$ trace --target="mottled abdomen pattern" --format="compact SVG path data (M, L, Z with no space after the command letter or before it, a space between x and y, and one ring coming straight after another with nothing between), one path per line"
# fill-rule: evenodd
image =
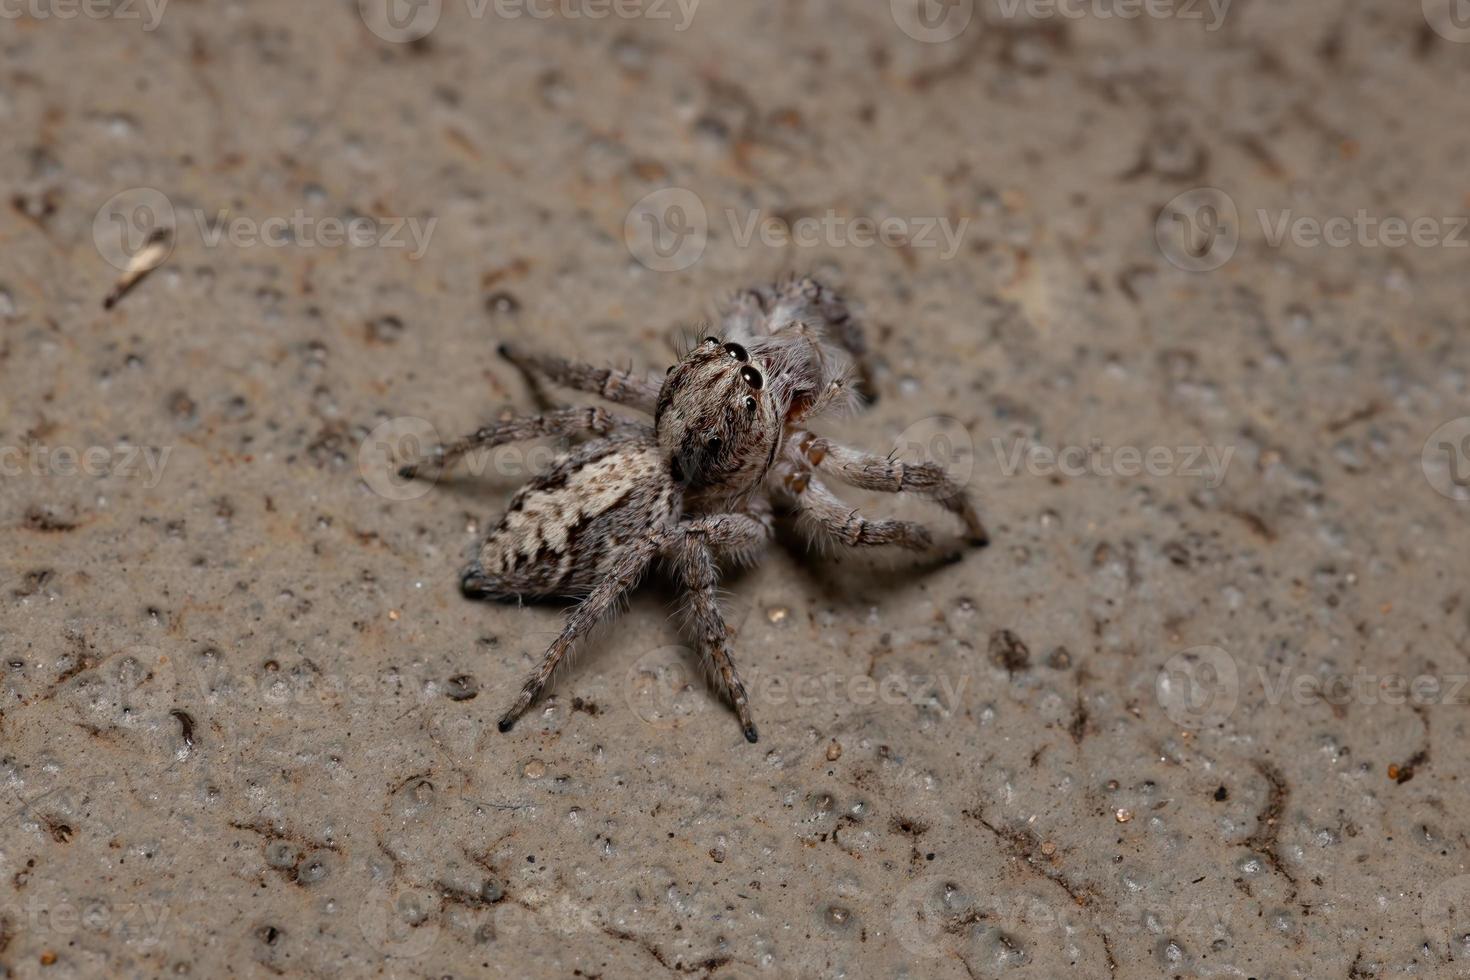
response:
M578 446L555 460L548 472L533 479L516 494L496 528L487 536L474 563L465 572L463 584L467 594L496 597L582 596L607 575L622 543L678 518L674 487L659 471L667 465L649 434L630 437L598 440Z

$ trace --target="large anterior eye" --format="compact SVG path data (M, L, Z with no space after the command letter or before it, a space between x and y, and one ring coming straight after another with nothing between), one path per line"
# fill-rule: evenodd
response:
M742 363L748 361L748 354L743 346L734 342L729 342L724 345L725 350L736 360Z
M741 368L741 376L745 382L753 388L758 390L762 388L763 384L763 378L760 372L756 368L749 366Z

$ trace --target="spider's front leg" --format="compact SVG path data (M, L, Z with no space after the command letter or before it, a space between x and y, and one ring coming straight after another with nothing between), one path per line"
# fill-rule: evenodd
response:
M503 342L498 348L498 353L515 366L533 382L541 378L572 389L596 395L605 399L651 414L655 411L659 390L658 385L632 372L599 367L557 356L536 353Z
M960 518L965 524L968 540L979 547L988 544L989 537L964 486L950 477L943 467L933 462L909 463L847 447L806 431L796 431L790 437L794 452L812 467L835 476L852 486L864 489L893 493L909 492L928 498Z
M772 477L783 496L801 514L812 520L819 529L847 545L854 547L879 546L893 544L910 550L921 551L929 549L933 542L929 530L919 523L897 520L869 520L834 494L803 466L788 460L773 468Z
M720 612L716 589L718 578L717 552L731 553L740 557L749 557L770 538L770 516L729 513L687 520L665 536L662 551L685 588L692 622L701 657L709 667L719 689L733 706L745 737L751 744L758 741L758 733L751 714L748 694L730 652L731 633Z
M650 536L625 546L624 552L616 560L612 569L568 615L563 630L547 649L540 664L526 681L517 697L498 723L499 732L507 732L547 686L559 664L577 641L608 615L625 594L635 586L657 553L656 536Z
M403 465L399 471L400 478L413 479L420 475L426 462L432 462L435 473L446 469L461 457L478 448L489 448L513 442L551 436L569 435L585 432L604 435L621 425L630 424L630 420L620 418L598 407L576 407L538 415L518 416L477 430L473 433L445 446L436 447L425 461Z

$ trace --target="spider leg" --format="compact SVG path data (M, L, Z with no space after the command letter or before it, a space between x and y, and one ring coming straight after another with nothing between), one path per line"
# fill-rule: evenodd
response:
M597 407L576 407L537 415L519 416L480 428L473 433L447 445L435 448L424 461L403 465L398 472L400 477L410 480L419 476L426 462L432 461L436 472L447 468L464 455L478 448L499 446L507 443L549 436L567 435L588 432L603 435L622 425L629 424L631 420L621 418Z
M845 544L854 547L878 546L891 544L912 550L925 550L932 546L932 538L928 529L921 524L897 520L869 520L834 494L806 469L787 461L777 467L778 486L800 513L815 523L816 527Z
M744 512L719 513L690 519L683 522L676 533L681 539L696 536L704 540L717 555L728 555L740 562L752 561L773 536L773 516L769 503L763 499L752 499Z
M547 649L541 662L528 678L510 707L497 723L500 732L507 732L538 697L550 681L557 667L577 641L609 614L620 599L635 586L657 552L657 541L651 536L627 546L606 578L599 582L583 600L569 612L562 631Z
M540 378L651 414L655 411L659 390L658 385L632 372L599 367L556 356L531 352L510 344L501 344L497 352L533 380Z
M808 432L793 432L790 438L794 451L813 467L858 488L890 493L909 492L928 498L960 518L965 525L970 542L979 546L988 544L988 535L964 486L951 478L941 466L934 462L909 463L837 444Z
M765 521L747 514L732 513L707 516L685 522L664 543L664 553L685 587L700 655L710 669L719 690L733 706L745 737L751 744L758 741L758 733L751 714L748 694L730 652L731 632L720 612L717 596L718 569L715 558L717 550L748 556L768 540L771 530L768 515Z

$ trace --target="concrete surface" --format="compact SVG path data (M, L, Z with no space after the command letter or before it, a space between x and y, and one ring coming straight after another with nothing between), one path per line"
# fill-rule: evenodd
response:
M1442 3L1236 1L1215 21L1208 7L989 4L920 19L906 0L674 5L442 3L442 20L393 29L373 3L272 1L105 5L23 0L0 18L0 464L0 769L0 965L14 976L1419 977L1470 975L1465 677L1470 668L1464 476L1470 458L1465 287L1470 40ZM539 456L503 453L421 495L388 479L386 457L535 401L492 351L502 337L661 373L674 335L698 329L719 294L792 270L818 271L862 303L874 348L876 405L825 430L877 450L923 448L967 472L995 537L989 550L906 556L816 553L797 540L726 584L763 739L750 747L681 648L670 590L647 587L510 736L492 722L558 624L559 609L471 604L456 589L464 556ZM852 494L864 507L952 524L923 504ZM1409 242L1359 217L1428 220ZM139 271L168 258L104 310L122 267ZM333 239L354 216L360 242Z

